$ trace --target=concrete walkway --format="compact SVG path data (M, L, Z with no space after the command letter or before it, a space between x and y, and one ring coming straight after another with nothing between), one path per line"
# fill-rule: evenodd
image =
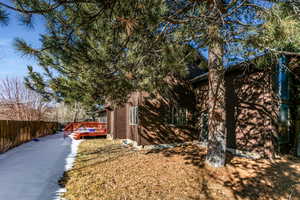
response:
M70 163L68 165L68 160L75 159L70 157L75 156L72 152L72 145L75 141L68 137L64 139L62 133L44 137L39 139L39 141L32 141L15 148L3 154L0 154L0 200L43 200L58 199L58 191L60 188L57 182L63 173Z

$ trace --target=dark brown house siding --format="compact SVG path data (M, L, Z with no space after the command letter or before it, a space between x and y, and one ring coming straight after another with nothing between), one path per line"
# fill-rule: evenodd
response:
M144 92L136 92L131 95L127 103L113 112L115 112L114 119L111 117L109 117L108 122L109 130L113 130L112 132L114 138L126 139L130 139L137 142L138 145L163 144L176 143L180 143L193 140L198 139L198 135L192 127L188 125L182 126L178 126L167 122L167 113L170 106L170 102L158 94L154 95L150 95ZM138 125L131 125L129 122L129 112L131 106L138 106L139 116L139 120ZM191 104L191 99L183 94L179 99L177 106L190 108L189 109L191 112L194 107L192 102ZM192 113L189 116L190 122L192 119ZM122 117L115 117L120 116Z
M130 139L138 142L139 138L139 126L137 125L131 125L129 122L129 112L130 106L138 106L139 104L139 100L141 97L140 93L133 93L129 99L127 103L114 109L110 108L108 110L108 131L110 135L114 138L119 139Z
M298 96L295 100L283 103L274 87L274 77L279 76L273 66L267 66L260 69L253 65L249 65L245 67L241 66L234 66L227 70L225 75L226 101L225 108L227 112L226 117L227 147L239 150L258 153L263 156L269 156L274 152L281 148L280 139L281 135L286 133L283 129L289 129L289 133L293 132L289 141L283 145L289 146L288 151L295 145L296 140L299 141L300 135L300 99L300 78L297 84L292 84L294 88L294 93ZM129 139L136 141L139 145L179 143L196 140L205 141L208 133L207 126L208 121L207 117L208 107L208 87L207 75L204 74L191 80L192 86L189 83L184 86L175 81L171 81L172 89L168 96L162 93L150 94L139 92L132 94L126 104L113 111L109 111L108 124L108 129L114 138ZM167 120L169 111L172 106L188 109L187 123L183 125L173 124ZM292 111L290 111L293 118L287 120L289 124L295 124L290 126L282 128L278 121L281 114L280 109L282 104L287 104ZM129 112L131 106L138 106L139 116L139 121L137 125L131 125L129 122ZM300 153L300 145L298 141L298 150Z
M107 129L108 133L112 138L116 138L116 135L114 135L114 123L115 111L108 107L107 108Z
M227 71L225 78L226 96L226 103L225 108L227 112L226 118L227 138L227 146L231 148L263 154L268 154L275 151L275 145L274 136L277 134L276 125L278 110L278 99L273 91L272 76L271 70L244 69ZM207 79L203 78L200 82L195 83L195 87L198 98L197 110L203 111L199 114L200 122L204 120L200 118L207 112L207 98L208 86ZM199 123L198 129L199 128L201 134L206 134L203 128L204 124ZM201 137L203 138L208 137L205 135Z
M108 118L109 130L114 138L129 139L136 141L138 145L179 143L196 140L205 140L207 135L208 89L208 84L206 76L200 80L195 82L191 92L187 92L186 88L180 88L174 93L178 94L175 98L178 106L189 109L188 123L183 126L174 125L167 122L166 117L171 101L159 94L154 95L150 95L146 93L133 93L126 104L111 112ZM232 70L227 72L225 77L226 91L226 110L228 111L226 117L227 139L227 147L240 150L259 153L261 155L266 155L275 150L276 146L276 142L274 138L277 132L278 104L278 100L273 88L272 72L271 69L260 70L253 68L241 69ZM133 125L129 124L129 111L131 106L138 106L139 112L139 125Z
M137 142L139 144L140 144L140 140L139 136L140 126L138 125L134 125L130 124L129 115L130 107L133 106L138 106L142 103L143 97L143 93L139 92L134 92L136 93L132 93L129 99L127 104L126 105L128 113L127 112L128 120L128 139L130 139Z
M177 143L181 143L189 141L197 140L199 135L195 128L195 120L193 113L196 106L196 97L194 89L187 81L176 79L170 77L168 81L169 89L167 94L162 92L154 94L148 95L144 100L142 105L140 105L140 125L141 129L140 134L141 140L141 144L160 144ZM178 111L180 109L186 113L185 117L185 123L180 124L175 122L170 122L170 110L172 108Z
M113 127L109 128L113 130L113 138L126 139L127 139L128 120L127 113L127 108L125 105L124 107L120 107L116 109L113 113L114 113L113 118Z
M152 99L151 98L144 101L143 105L140 105L140 135L141 139L140 142L142 145L153 144L181 143L194 140L198 138L198 133L196 133L192 126L187 125L183 125L179 126L175 124L171 124L166 120L167 116L166 115L170 106L168 102L164 101L160 98ZM189 116L189 121L193 120L192 119L192 115Z

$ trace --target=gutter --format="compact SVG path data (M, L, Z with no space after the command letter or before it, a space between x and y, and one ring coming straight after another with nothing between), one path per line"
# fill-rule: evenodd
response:
M255 60L259 58L264 56L266 54L261 54L263 55L258 55L257 57L250 59L248 59L242 62L227 66L225 66L225 73L231 72L237 70L245 69L247 66L247 65L251 64L250 61ZM209 79L208 78L208 72L205 73L200 75L199 75L190 80L191 83L195 83Z
M251 63L243 62L245 63L240 63L236 65L230 66L225 68L225 73L229 73L234 71L246 69L247 66L250 66L246 64L250 64ZM202 81L206 81L208 78L208 72L205 73L200 75L190 80L191 83L196 83Z

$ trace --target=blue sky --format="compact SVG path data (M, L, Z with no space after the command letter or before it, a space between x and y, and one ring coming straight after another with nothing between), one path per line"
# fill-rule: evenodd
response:
M29 57L23 57L20 53L15 50L13 46L13 42L16 37L22 38L24 39L35 47L37 47L40 45L39 38L39 34L45 32L45 27L44 29L43 23L41 19L36 17L34 19L34 28L29 28L19 24L21 23L18 20L19 16L15 12L9 11L10 15L9 19L10 18L8 26L0 26L0 79L7 77L24 77L27 73L27 65L32 65L35 71L41 71L34 59ZM270 8L271 4L266 2L267 1L259 0L261 1L254 0L255 3L260 2L265 6ZM203 54L207 56L207 49L203 49ZM4 0L4 2L9 4L9 0Z
M14 49L13 44L14 38L18 37L24 39L35 47L37 47L40 45L39 38L39 34L45 32L45 28L44 28L42 20L38 18L34 18L33 22L34 24L34 28L30 28L20 25L18 18L20 17L16 13L9 11L10 16L9 17L9 22L7 26L0 26L0 79L7 77L24 77L27 72L27 65L32 65L36 71L40 71L38 66L34 59L29 57L24 57L18 52ZM9 2L6 0L4 0L4 2Z

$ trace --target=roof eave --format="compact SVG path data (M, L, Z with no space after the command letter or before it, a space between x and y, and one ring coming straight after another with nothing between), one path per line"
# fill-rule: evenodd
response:
M190 80L191 83L194 83L199 82L203 80L206 80L208 77L208 72L205 73L200 75Z

